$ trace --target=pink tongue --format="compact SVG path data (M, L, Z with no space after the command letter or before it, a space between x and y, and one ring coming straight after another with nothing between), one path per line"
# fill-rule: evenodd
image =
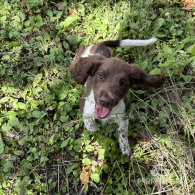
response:
M109 113L110 113L111 109L104 107L100 105L96 105L96 113L97 117L102 118L106 117Z

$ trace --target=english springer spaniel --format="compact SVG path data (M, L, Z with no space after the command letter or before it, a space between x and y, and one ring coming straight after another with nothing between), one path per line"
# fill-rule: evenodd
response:
M125 113L125 109L124 98L130 88L134 85L140 84L151 87L160 87L164 82L164 77L159 75L151 75L134 64L129 64L118 58L112 57L109 47L126 46L145 46L150 45L156 42L156 38L153 38L145 40L133 40L129 39L118 41L104 41L90 46L86 48L82 45L77 49L75 57L70 67L70 72L75 81L78 83L86 86L86 90L80 101L80 107L83 115L85 128L92 132L98 130L99 122L106 122L110 123L113 122L118 124L119 140L119 144L122 154L130 156L131 152L128 140L128 129L129 121Z

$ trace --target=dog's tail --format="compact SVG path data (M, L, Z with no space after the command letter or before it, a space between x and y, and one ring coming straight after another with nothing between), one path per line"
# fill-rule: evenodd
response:
M158 40L154 37L151 37L153 38L142 40L137 40L129 39L121 40L117 40L105 41L101 42L101 45L104 45L110 47L116 47L120 46L118 47L134 46L145 46L153 44Z

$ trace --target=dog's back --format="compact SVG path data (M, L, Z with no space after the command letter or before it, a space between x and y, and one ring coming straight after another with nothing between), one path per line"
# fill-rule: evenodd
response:
M154 37L153 38L144 40L134 40L130 39L120 40L115 40L103 41L101 42L90 46L85 49L82 54L81 57L87 57L91 55L101 55L108 58L112 56L109 47L119 47L136 46L145 46L153 44L158 40Z

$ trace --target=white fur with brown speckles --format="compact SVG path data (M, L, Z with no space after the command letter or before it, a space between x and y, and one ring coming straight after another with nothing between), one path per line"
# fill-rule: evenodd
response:
M97 119L99 120L104 123L104 122L113 123L117 123L118 125L118 131L119 135L118 139L119 141L119 145L123 155L125 155L129 156L131 151L130 148L128 140L128 126L129 122L127 118L126 119L125 109L125 105L123 100L121 100L112 110L108 116L106 118L102 119ZM87 130L93 132L97 130L99 125L96 121L95 106L95 102L93 89L87 97L85 97L85 102L83 112L84 124Z

